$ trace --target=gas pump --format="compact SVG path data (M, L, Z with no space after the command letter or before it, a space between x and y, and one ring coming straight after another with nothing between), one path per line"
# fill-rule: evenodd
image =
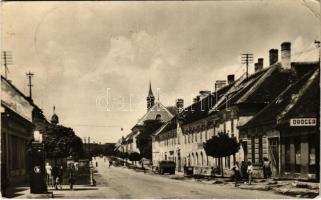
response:
M31 150L29 153L29 158L30 164L29 168L30 180L30 192L34 194L42 194L47 193L46 176L45 168L44 147L42 141L35 141L37 142L32 142L31 146Z

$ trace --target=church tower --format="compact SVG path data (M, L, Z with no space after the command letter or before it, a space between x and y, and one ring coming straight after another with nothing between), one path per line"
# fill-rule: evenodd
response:
M155 99L154 95L153 94L151 86L151 81L149 85L149 90L148 95L146 99L147 103L147 110L150 110L151 107L153 107Z
M55 113L55 106L53 106L53 114L51 119L51 123L54 125L57 125L59 123L59 119L57 115Z

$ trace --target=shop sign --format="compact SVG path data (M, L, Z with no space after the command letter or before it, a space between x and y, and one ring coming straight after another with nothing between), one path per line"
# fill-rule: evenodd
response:
M317 122L317 118L292 118L294 119L290 119L290 126L316 126Z

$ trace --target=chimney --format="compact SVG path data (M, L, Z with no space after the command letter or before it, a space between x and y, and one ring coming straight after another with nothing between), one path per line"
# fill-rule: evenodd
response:
M259 71L263 69L263 63L264 59L262 58L258 58L257 67L258 72Z
M201 99L202 99L207 96L211 94L211 91L204 90L206 91L199 91L200 95L199 94L200 98Z
M184 100L179 98L179 99L176 100L176 107L179 113L180 112L184 109Z
M269 54L269 64L270 66L278 62L278 49L270 49Z
M283 42L281 45L281 60L283 68L288 69L292 68L291 67L291 43L289 42Z
M193 99L193 103L195 103L199 101L200 101L200 95L198 95Z
M235 81L235 75L233 74L231 74L227 76L227 80L229 85Z
M217 80L215 83L215 91L214 89L215 92L221 88L224 88L222 87L226 86L226 80Z

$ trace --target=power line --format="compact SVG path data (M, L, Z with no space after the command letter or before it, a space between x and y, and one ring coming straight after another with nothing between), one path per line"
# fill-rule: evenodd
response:
M87 124L66 124L64 125L74 126L89 127L104 127L102 128L107 127L107 128L110 127L119 128L123 129L123 128L122 126L112 125L101 125Z

